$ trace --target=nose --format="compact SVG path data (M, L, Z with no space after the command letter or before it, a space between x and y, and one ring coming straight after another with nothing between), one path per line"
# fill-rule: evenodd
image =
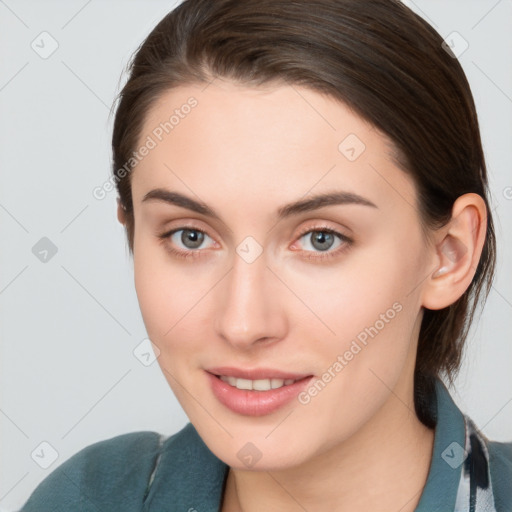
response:
M236 253L233 262L233 266L224 279L218 291L215 325L216 332L225 342L236 348L247 350L264 345L274 343L284 338L288 327L287 323L284 293L284 286L268 267L263 253L256 260L249 263Z

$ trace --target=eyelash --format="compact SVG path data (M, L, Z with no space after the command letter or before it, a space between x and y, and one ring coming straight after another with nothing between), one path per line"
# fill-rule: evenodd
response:
M353 243L352 239L333 229L325 226L316 226L305 229L298 235L297 240L301 238L306 234L316 232L327 233L338 237L343 244L335 250L317 253L318 255L307 254L306 259L311 260L324 261L336 257L350 248ZM175 233L186 229L204 234L204 235L211 236L203 230L190 226L183 226L157 235L161 243L164 244L166 250L174 256L184 259L202 257L202 250L192 250L184 251L175 249L167 244L168 239ZM311 253L314 251L303 251L302 252Z

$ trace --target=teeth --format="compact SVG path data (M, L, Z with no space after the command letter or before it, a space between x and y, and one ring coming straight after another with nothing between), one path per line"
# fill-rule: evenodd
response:
M267 391L273 389L277 389L297 382L293 379L266 379L252 380L227 376L220 376L221 380L238 389L245 390Z
M283 379L271 379L270 384L271 384L271 388L274 389L282 387L284 384L285 383Z
M239 378L241 379L235 379L235 385L238 389L247 390L252 390L253 388L253 382L247 379L243 379Z

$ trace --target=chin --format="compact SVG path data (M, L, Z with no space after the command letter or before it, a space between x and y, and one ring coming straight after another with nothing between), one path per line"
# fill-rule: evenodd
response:
M211 451L226 464L235 469L241 470L264 471L274 471L283 470L297 466L314 457L316 453L314 441L305 429L301 432L292 432L293 425L289 424L288 429L281 426L275 427L280 423L275 421L269 429L267 425L263 427L253 426L247 428L233 423L223 423L229 432L219 434L220 428L214 428L209 424L201 424L193 423L200 436Z

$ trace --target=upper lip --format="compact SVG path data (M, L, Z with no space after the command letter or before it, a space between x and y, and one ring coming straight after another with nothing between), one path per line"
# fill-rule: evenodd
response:
M228 376L252 380L271 379L273 378L278 379L288 379L299 380L311 376L311 374L302 374L287 372L270 368L261 368L247 369L231 367L216 367L205 370L210 373L219 376Z

